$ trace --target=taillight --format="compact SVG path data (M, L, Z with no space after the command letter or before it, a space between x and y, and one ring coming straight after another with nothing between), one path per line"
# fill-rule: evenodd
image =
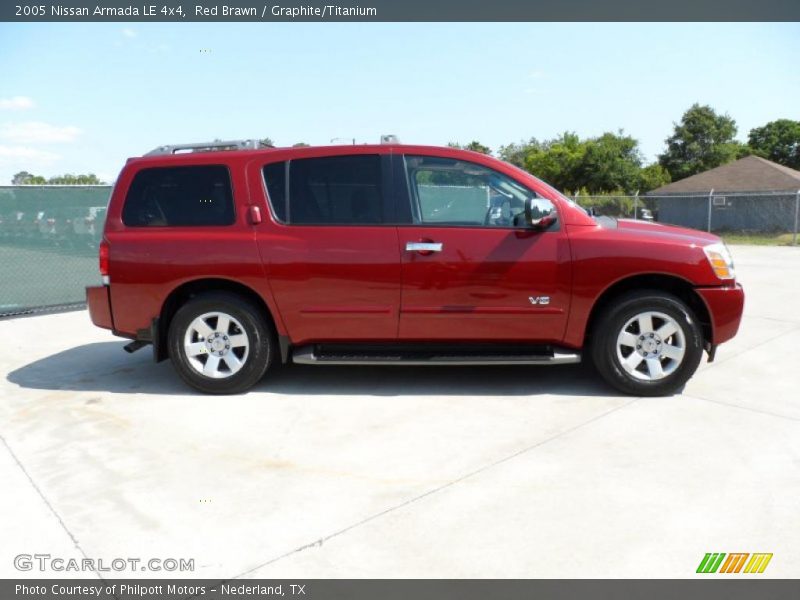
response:
M109 243L104 239L100 242L99 249L99 268L100 274L103 278L105 284L106 283L109 276Z

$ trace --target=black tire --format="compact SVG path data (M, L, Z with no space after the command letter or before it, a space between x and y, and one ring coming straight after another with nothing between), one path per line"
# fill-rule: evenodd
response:
M170 322L168 334L168 352L176 371L185 382L199 391L210 394L234 394L246 391L260 380L271 365L277 346L273 328L261 310L240 296L226 292L207 292L192 298L179 308ZM245 354L238 371L218 378L204 375L193 365L202 362L203 356L195 356L195 361L191 361L184 346L185 337L194 320L206 313L218 313L229 315L233 324L231 331L235 333L245 333L248 346ZM223 357L220 370L228 369ZM224 348L220 351L228 353ZM210 358L205 356L206 362Z
M643 290L630 293L615 299L598 317L594 327L591 344L591 354L595 366L603 378L615 388L625 393L640 396L663 396L672 394L681 388L697 369L703 353L703 335L699 322L691 309L680 299L668 293L657 290ZM641 331L638 320L632 323L637 317L649 313L662 314L681 330L662 340L657 334L653 340L640 338L649 336L646 328ZM681 360L673 360L660 352L668 346L682 346L683 354ZM636 347L618 344L618 338L624 330L634 336ZM650 319L654 329L667 323L656 315ZM653 378L658 369L670 373ZM641 361L635 369L629 365ZM627 370L622 363L629 363Z

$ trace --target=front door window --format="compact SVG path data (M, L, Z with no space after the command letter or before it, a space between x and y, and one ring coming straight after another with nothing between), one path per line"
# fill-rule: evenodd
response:
M533 218L537 219L552 213L555 209L551 202L499 172L477 164L449 158L421 156L404 156L412 204L412 216L414 223L447 226L480 227L524 227L525 206L527 199L533 199Z

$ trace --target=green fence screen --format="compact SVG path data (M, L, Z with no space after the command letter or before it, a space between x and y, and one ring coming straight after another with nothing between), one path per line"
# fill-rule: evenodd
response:
M0 186L0 317L80 304L84 301L84 287L100 282L97 259L97 247L102 235L111 186Z

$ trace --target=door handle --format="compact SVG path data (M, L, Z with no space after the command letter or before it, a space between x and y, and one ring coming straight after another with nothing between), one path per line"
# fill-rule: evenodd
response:
M441 252L443 247L443 243L433 242L407 242L406 246L405 248L407 252L419 252L426 253L437 252Z
M262 223L262 217L261 212L259 207L254 205L249 205L249 211L250 223L254 225Z

